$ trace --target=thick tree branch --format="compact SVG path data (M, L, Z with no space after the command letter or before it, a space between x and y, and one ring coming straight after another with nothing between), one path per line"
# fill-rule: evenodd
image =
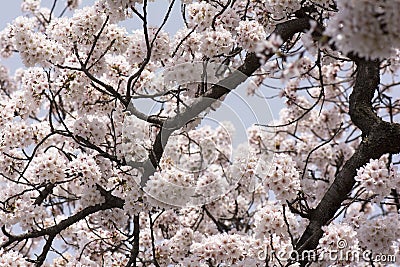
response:
M349 105L350 103L349 114L351 117L352 121L362 132L364 136L367 136L371 130L373 130L377 123L381 123L381 119L373 111L371 103L375 92L378 87L380 79L379 72L379 61L367 61L360 59L355 58L353 59L357 64L357 78L355 82L354 89L350 97Z
M319 240L323 234L321 227L327 224L341 207L341 203L345 200L355 184L354 178L358 169L364 165L371 159L375 159L379 158L386 153L400 153L400 124L385 122L374 113L371 102L375 91L378 87L380 81L378 61L369 61L358 58L354 60L358 67L355 84L350 99L350 109L349 113L354 124L359 127L365 137L353 156L348 160L338 174L330 187L317 207L310 214L310 222L298 243L296 247L297 251L301 253L305 250L313 250L318 246ZM302 266L306 265L308 259L304 259Z

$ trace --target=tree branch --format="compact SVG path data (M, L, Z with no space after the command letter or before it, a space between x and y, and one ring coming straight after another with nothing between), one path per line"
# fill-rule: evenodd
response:
M46 254L50 248L52 242L55 236L65 229L77 222L92 214L102 210L106 210L112 208L118 208L122 209L124 204L123 200L119 198L114 196L108 191L101 187L102 186L97 185L97 188L102 196L105 197L105 202L102 204L96 204L96 205L87 207L75 214L61 221L55 225L38 231L34 231L19 235L12 235L6 232L4 226L2 229L3 233L8 237L8 241L2 244L1 247L4 248L10 245L15 242L19 242L28 239L32 238L36 238L44 236L49 236L48 243L47 241L43 251L47 250ZM36 259L43 262L46 255L42 254Z
M368 61L364 59L355 58L354 60L358 67L355 85L352 93L350 97L350 109L349 113L354 124L359 127L365 137L351 158L345 164L336 177L334 181L318 205L310 214L310 222L296 246L297 251L301 254L305 250L313 250L318 246L319 240L323 234L321 227L329 223L341 206L341 203L345 200L355 184L354 178L357 174L357 170L364 165L371 159L377 159L387 153L400 153L400 124L385 122L374 113L371 102L375 91L378 87L380 81L378 61ZM308 263L308 259L303 259L300 265L304 266Z
M134 267L138 266L136 264L136 260L139 253L139 248L140 228L140 220L139 215L135 215L133 219L134 228L133 230L133 234L134 238L131 250L131 252L128 263L127 262L126 267L130 267L133 265Z

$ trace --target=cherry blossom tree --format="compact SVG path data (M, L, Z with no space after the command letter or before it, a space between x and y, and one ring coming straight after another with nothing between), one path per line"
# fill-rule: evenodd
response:
M399 85L400 37L400 0L250 0L170 1L160 25L151 25L148 0L98 0L90 7L78 0L54 1L51 8L43 7L40 0L22 0L22 14L0 32L0 50L2 59L18 54L24 66L11 74L5 65L0 65L0 134L0 181L2 192L0 199L0 266L395 266L400 263L399 246L400 175L397 170L400 148L399 99L396 90ZM246 129L247 139L236 147L231 140L238 126L228 121L219 122L216 127L203 123L210 114L219 110L240 85L246 85L249 103L260 97L275 98L285 104L275 119L267 124L257 123ZM174 7L180 7L184 27L172 35L164 29L167 22L176 19L171 14ZM125 21L139 21L138 29L129 32L120 24ZM138 100L145 100L153 106L149 113L139 107Z

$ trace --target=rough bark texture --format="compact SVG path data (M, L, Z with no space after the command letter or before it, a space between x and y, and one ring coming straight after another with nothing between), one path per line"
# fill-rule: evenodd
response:
M400 124L385 122L374 113L371 102L380 82L379 61L370 61L353 57L352 58L358 66L356 80L350 99L350 108L349 113L353 122L362 132L363 136L363 140L351 158L345 163L321 201L315 209L310 214L310 222L297 244L297 249L300 253L306 250L313 250L318 246L319 240L323 234L321 227L325 225L333 218L335 214L340 208L342 203L351 191L355 183L354 177L356 176L357 169L363 166L371 159L376 159L387 153L400 153ZM304 267L307 263L306 259L302 264Z

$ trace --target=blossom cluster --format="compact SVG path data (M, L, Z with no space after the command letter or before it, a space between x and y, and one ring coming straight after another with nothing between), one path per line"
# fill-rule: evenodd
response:
M356 232L353 227L344 223L339 224L335 223L323 227L324 234L319 243L322 249L327 251L332 250L339 250L343 249L347 250L356 249L358 248L357 230ZM341 243L344 239L343 245Z
M188 16L189 24L190 22L192 28L196 27L198 31L203 31L211 26L214 18L217 12L217 10L214 6L209 3L205 1L201 1L199 2L194 2L188 5L188 12L189 18Z
M300 185L299 172L296 168L296 164L290 156L283 154L279 154L274 156L273 166L265 181L266 185L276 194L277 199L286 200L294 200L297 196L301 189Z
M287 209L285 210L282 205L277 202L276 203L272 202L264 207L258 209L254 216L255 221L254 224L254 231L256 237L262 239L266 238L267 239L272 236L288 237L289 234L288 229L298 229L299 225L295 215Z
M47 123L37 123L29 124L24 121L20 121L18 122L9 122L2 126L2 137L0 141L0 151L5 152L9 151L16 148L24 148L36 143L36 140L42 140L49 132L49 127Z
M300 9L301 7L301 1L299 0L267 0L265 4L266 9L270 14L274 20L279 20L286 19L288 15Z
M40 0L24 0L21 4L21 10L24 12L32 12L32 13L38 10L40 6Z
M41 206L35 207L33 204L37 196L37 192L31 192L22 195L17 193L22 191L28 187L15 184L11 184L4 187L4 192L3 197L7 201L0 212L0 218L6 228L11 230L13 225L18 224L21 230L25 231L33 229L39 229L40 227L39 222L43 225L51 225L57 222L56 214L54 214L55 217L50 219L48 211L45 206Z
M61 153L55 149L50 149L46 151L47 152L39 156L34 158L33 164L34 168L29 175L34 183L40 184L44 182L48 182L54 183L59 182L63 182L66 177L64 171L66 166L65 162L65 158L62 157L64 156L59 154Z
M323 237L319 241L319 246L321 249L321 259L317 263L325 262L325 264L345 264L348 266L358 266L354 261L362 261L362 258L353 260L350 256L348 258L340 255L356 255L356 253L362 254L359 247L358 234L353 227L344 223L331 223L331 224L322 228L324 232Z
M197 262L204 262L211 261L213 265L226 264L230 266L236 266L237 262L243 259L246 249L243 243L241 235L233 234L220 234L217 239L217 236L213 236L206 238L200 243L195 243L191 246L191 250L194 255Z
M241 14L240 9L235 6L232 8L228 8L217 18L216 23L217 25L222 24L224 28L234 33L239 25L241 20L240 16Z
M106 127L104 123L104 118L99 118L95 116L84 116L86 117L82 117L75 120L73 127L74 134L79 138L83 138L84 139L89 140L95 144L99 144L104 141L104 139L106 132Z
M65 174L73 179L73 181L67 184L68 188L74 192L80 197L80 208L82 208L96 204L104 203L104 198L97 189L97 185L103 186L107 184L107 182L105 179L101 179L102 175L101 170L95 159L94 155L88 155L83 153L79 153L73 160L69 162L65 168ZM61 188L56 187L56 190L59 194L64 195L67 193Z
M22 254L15 251L4 251L2 248L0 251L0 265L3 266L25 266L27 267L34 266L34 264L29 262L24 258Z
M147 37L147 41L145 34L142 30L135 30L129 38L129 42L128 47L126 53L127 58L131 64L137 64L141 63L149 54L154 61L162 60L166 59L169 55L170 46L170 42L169 35L163 31L153 27L148 30Z
M256 50L258 43L265 40L266 36L265 30L264 29L262 25L261 25L256 21L241 21L238 26L237 29L237 40L240 45L245 49L251 52L253 52Z
M380 202L384 197L388 196L393 188L398 188L398 176L396 168L392 165L388 166L387 161L384 157L380 159L371 159L366 165L362 167L357 171L357 175L354 179L359 182L362 187L367 191L366 193L370 195L374 194L378 195L372 200L374 201Z
M233 38L231 33L222 27L220 27L215 30L207 30L203 32L202 40L200 46L200 52L204 55L210 58L223 54L228 54L232 48L233 42L234 44Z
M399 224L398 226L399 215L391 213L384 217L379 217L372 219L367 219L363 218L360 222L360 226L357 230L357 234L360 244L363 249L367 249L373 252L373 254L385 253L386 254L395 252L399 245Z
M14 21L13 36L14 46L20 53L23 62L26 66L30 67L39 64L45 67L51 66L49 63L56 64L62 64L66 56L66 50L55 41L46 37L43 33L39 32L33 32L32 30L34 26L33 21L24 17L19 17Z
M128 115L124 117L124 122L122 130L122 140L121 149L124 156L127 162L134 161L142 161L146 158L148 153L147 149L150 145L149 142L146 142L150 136L150 127L148 123L144 121L137 118L136 116L132 115L128 116Z
M151 176L144 189L144 190L148 195L148 201L155 206L165 207L169 207L169 205L184 206L190 203L193 195L193 184L194 182L193 175L180 171L172 166L171 166L160 172L156 172L153 176Z
M157 254L160 255L160 262L166 265L171 264L174 262L181 262L185 261L186 256L190 250L193 240L193 230L189 228L181 228L171 239L167 239L157 246Z
M400 1L387 1L381 0L379 1L371 0L349 1L345 0L337 0L338 13L329 20L325 33L331 37L334 44L346 55L352 52L361 57L373 59L390 57L394 52L394 48L397 48L400 41L398 33L400 29L397 22L400 19L397 11L400 7Z
M126 51L129 41L127 34L126 29L110 23L105 25L107 18L106 12L107 8L96 5L92 7L86 7L77 10L72 18L60 17L62 18L55 18L51 21L46 29L46 33L51 39L56 41L60 46L68 52L68 56L65 61L70 65L75 66L79 63L76 57L79 56L80 61L95 65L95 70L100 74L105 71L105 65L104 51L109 51L110 53L116 53L120 54ZM97 39L96 37L101 30L102 34ZM97 49L91 49L94 44L96 44Z

